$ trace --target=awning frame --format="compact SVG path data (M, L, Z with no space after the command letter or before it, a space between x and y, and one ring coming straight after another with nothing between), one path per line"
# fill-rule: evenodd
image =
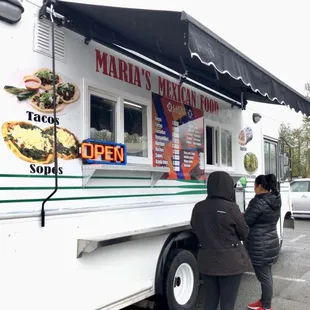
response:
M178 72L154 62L145 57L141 57L131 52L126 49L114 44L112 44L108 41L102 41L95 38L97 32L106 32L106 28L99 27L91 21L87 21L90 26L85 28L93 29L89 31L84 31L80 29L77 29L71 26L72 18L69 19L64 15L54 12L53 14L56 25L65 27L74 32L84 37L84 42L87 46L92 41L94 41L135 60L145 65L150 67L178 80L180 84L184 83L209 94L230 104L232 108L236 107L244 110L247 103L243 98L243 93L240 94L240 99L238 100L229 97L193 79L188 77L188 71L182 57L180 57L180 67L183 71ZM39 14L40 19L47 18L45 19L50 19L49 15L51 12L49 6L48 7L50 1L46 1L41 8ZM214 73L218 76L218 73L214 67Z
M64 0L45 0L44 4L52 2L56 4L56 11L66 17L60 23L69 29L85 37L86 44L93 40L170 75L172 70L178 74L172 74L179 79L181 83L185 81L189 84L192 79L197 88L197 83L202 84L204 91L210 92L218 97L227 97L228 101L245 109L248 100L274 104L286 105L305 114L310 116L310 101L305 97L287 85L218 36L209 29L184 12L179 12L144 10L98 6L98 14L91 8L91 4L68 2ZM213 53L215 62L208 56L208 49L204 49L203 44L195 48L200 48L201 54L190 47L195 36L199 38L198 42L209 44ZM162 17L166 18L166 29L169 24L174 31L165 36L166 32L158 22ZM171 48L171 39L176 36L175 44L178 48ZM167 41L162 41L156 46L162 34ZM115 16L122 16L116 24ZM183 62L182 55L187 59ZM169 68L169 70L165 70L162 66ZM141 57L147 57L150 61ZM41 15L44 11L42 6ZM153 61L161 64L156 65ZM109 18L111 14L114 19Z

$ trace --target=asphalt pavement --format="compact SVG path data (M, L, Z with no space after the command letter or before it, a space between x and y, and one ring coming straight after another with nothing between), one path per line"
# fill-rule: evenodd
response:
M310 219L295 219L295 229L285 229L284 241L278 262L273 266L274 286L273 310L310 310ZM244 275L239 292L235 310L246 310L249 302L256 301L260 295L260 286L254 274L250 272ZM203 297L200 293L197 305L195 309L199 310L203 309L202 303Z

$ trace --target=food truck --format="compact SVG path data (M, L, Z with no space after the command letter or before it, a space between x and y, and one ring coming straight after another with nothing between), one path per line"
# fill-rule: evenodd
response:
M310 106L306 99L260 67L184 12L138 10L63 1L15 0L1 0L0 7L1 74L0 78L1 126L0 149L0 227L1 309L68 310L120 309L153 297L173 309L188 309L195 304L198 292L199 280L196 258L198 243L189 222L193 205L207 196L207 178L212 171L225 170L232 176L236 185L236 201L243 212L249 197L253 197L253 180L257 174L275 172L284 192L279 234L282 241L285 222L291 220L291 207L288 187L282 186L288 179L289 159L282 151L277 132L264 133L264 117L247 109L247 101L259 101L268 104L285 104L309 116Z

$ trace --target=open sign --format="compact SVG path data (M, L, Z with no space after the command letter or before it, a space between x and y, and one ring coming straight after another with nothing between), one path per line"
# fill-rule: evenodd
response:
M85 163L90 164L107 164L122 165L126 165L127 161L126 146L123 144L108 142L97 140L86 139L82 143L80 147L80 157Z

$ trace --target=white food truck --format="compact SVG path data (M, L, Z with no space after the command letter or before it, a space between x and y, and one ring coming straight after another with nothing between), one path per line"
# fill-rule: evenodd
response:
M0 79L1 126L0 149L1 153L0 172L0 309L71 310L119 309L156 296L171 309L188 309L195 304L199 283L196 259L198 244L189 224L193 205L207 196L206 180L211 171L224 170L231 174L236 184L236 200L242 210L253 195L253 181L257 175L271 172L276 174L280 183L283 201L279 232L282 243L284 224L292 222L289 186L281 182L289 180L289 157L282 153L277 130L264 129L267 118L245 108L248 100L265 102L268 115L268 103L296 103L305 114L309 113L309 102L183 12L172 12L124 9L63 1L15 0L1 0L0 7L1 74Z

